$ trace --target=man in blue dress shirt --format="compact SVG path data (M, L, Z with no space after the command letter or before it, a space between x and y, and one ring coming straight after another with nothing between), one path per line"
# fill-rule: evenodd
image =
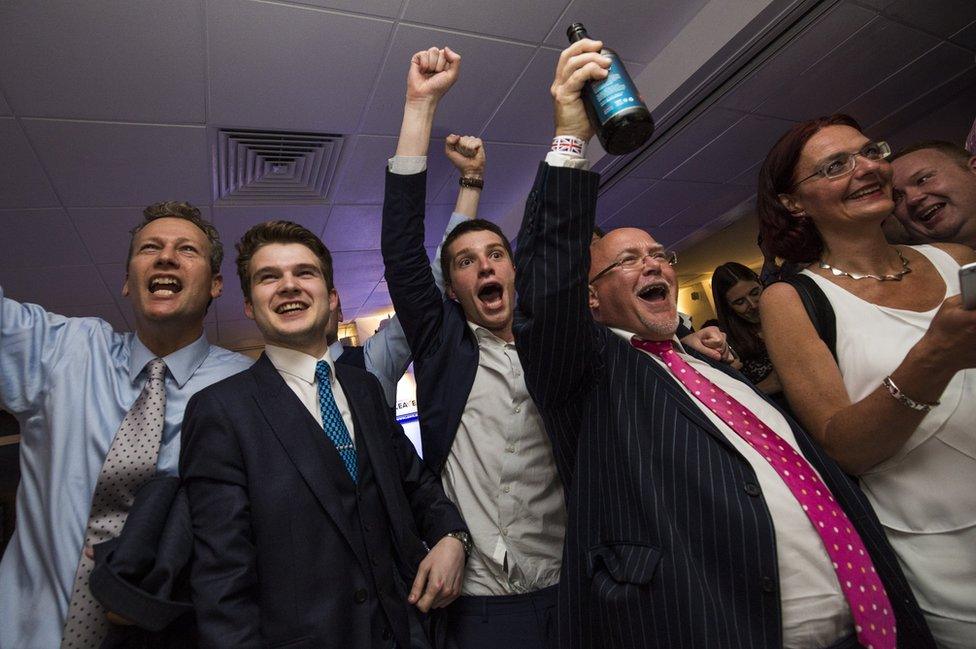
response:
M251 359L207 343L202 324L211 300L221 295L222 279L219 272L223 251L216 231L190 204L170 202L147 207L144 222L133 231L123 292L133 303L136 333L120 333L98 318L68 318L5 297L0 286L0 407L14 414L21 427L21 482L17 493L15 533L0 563L0 648L25 649L59 646L84 539L96 483L118 427L147 382L146 363L157 357L165 360L165 419L157 462L158 473L176 474L179 451L179 429L187 399L200 389L249 367Z

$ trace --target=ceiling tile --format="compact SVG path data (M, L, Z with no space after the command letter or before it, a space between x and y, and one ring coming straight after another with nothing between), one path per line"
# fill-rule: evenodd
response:
M542 48L534 56L524 72L489 122L483 138L497 141L542 144L549 144L553 136L553 110L552 97L549 90L554 74L560 51L554 49Z
M728 181L728 183L743 186L750 187L754 189L757 187L759 170L763 161L760 161Z
M349 277L345 278L336 276L335 287L339 294L344 311L344 317L346 309L353 311L361 307L372 293L376 286L377 282L364 282L355 277Z
M569 44L566 34L567 29L573 22L582 22L586 27L589 35L595 39L606 39L605 46L618 52L624 59L647 63L663 50L707 3L707 0L605 0L599 3L588 0L573 0L545 42L561 50Z
M487 2L480 0L456 0L452 3L439 0L410 0L403 17L404 21L424 23L435 26L471 31L518 40L537 42L545 38L566 4L565 0L537 0L527 3L521 0L494 0Z
M510 237L514 237L524 215L526 196L521 199L513 203L483 203L479 204L478 213L478 217L493 222L500 226L504 233ZM517 222L511 232L507 226L506 220L512 212L517 213ZM440 243L440 240L433 242L435 245Z
M211 341L225 348L236 349L264 344L260 332L254 322L248 319L240 319L238 320L220 321L217 325L217 335L215 339L211 337Z
M68 210L69 216L96 264L109 263L122 263L126 261L131 238L131 230L143 221L143 207L124 207L120 208L72 208ZM208 221L212 221L209 205L199 206L202 217ZM228 242L222 237L226 255L228 251Z
M626 205L658 181L636 177L629 174L616 182L608 189L601 188L601 192L597 201L596 214L596 223L599 224L604 222Z
M333 254L334 275L337 285L344 281L349 281L362 284L379 282L384 273L384 266L381 251L370 251L338 252Z
M234 263L236 256L235 245L252 226L271 220L283 220L296 222L320 237L328 218L330 207L326 205L283 205L257 205L237 206L215 205L213 209L213 222L219 231L225 252L225 263Z
M839 43L844 42L875 17L875 13L862 7L848 4L837 4L811 26L723 97L718 104L723 107L749 111L762 105L764 100L792 86L800 74L812 65L819 65L818 61Z
M655 240L664 246L670 249L680 249L679 243L687 237L693 234L700 229L696 226L684 226L676 223L663 225L655 228L652 234Z
M920 2L916 0L893 0L888 3L884 10L885 15L904 22L943 38L947 37L957 31L960 25L964 25L976 20L976 4L971 0L941 0L937 3L927 2Z
M872 124L900 109L903 105L917 98L919 90L925 91L947 81L976 64L973 53L959 47L943 42L893 75L842 107L841 111L852 115L864 125Z
M934 37L885 19L878 18L859 31L855 37L839 45L826 56L789 83L776 90L756 111L798 121L812 116L830 114L860 94L868 83L881 81L936 45L937 41Z
M241 288L236 273L230 274L224 273L224 287L223 294L213 302L210 310L215 314L213 320L219 323L226 321L240 319L245 317L244 310L244 301Z
M110 303L114 301L111 295L103 283L94 265L89 264L80 266L62 266L39 269L9 268L0 268L0 284L4 287L5 295L18 301L36 303L54 312L65 306L90 306Z
M952 41L960 45L968 48L972 50L976 50L976 21L975 21L959 31L951 37Z
M655 227L667 222L673 217L693 205L699 205L718 196L725 191L724 185L695 182L685 182L664 180L658 182L620 210L606 222L600 225L606 230L622 227L637 227L647 229L653 234Z
M668 180L678 180L708 182L726 182L745 171L763 159L772 145L792 126L792 122L771 117L756 115L748 115L738 122L676 169L668 176Z
M454 87L440 102L434 124L435 139L451 132L478 133L527 64L535 48L530 46L401 24L397 28L391 48L363 123L363 132L393 135L399 132L404 101L405 81L410 59L414 53L432 46L449 46L462 56L462 68L460 76Z
M373 81L376 77L392 26L391 22L373 18L357 17L303 7L241 0L208 0L209 63L211 72L210 123L223 126L307 130L334 133L354 133Z
M69 317L93 317L102 319L109 323L116 332L124 332L131 331L131 328L123 317L121 312L115 303L106 303L106 304L82 306L75 306L61 307L58 312L61 315Z
M706 200L697 203L683 210L663 225L663 227L677 227L689 229L698 229L722 216L754 195L756 189L735 185L723 185L710 191L711 195Z
M221 295L215 299L208 313L208 319L212 318L219 322L226 320L236 320L244 318L244 300L239 278L237 274L235 261L236 255L231 245L230 251L226 256L225 260L221 267L221 272L223 279L223 290Z
M333 208L324 232L323 239L330 251L376 250L380 248L382 214L382 205L337 205Z
M485 178L485 188L482 194L482 199L494 203L507 203L524 202L533 183L539 166L549 150L549 146L514 144L495 142L485 142L486 161ZM457 195L458 188L456 176L452 175L451 182L447 182L434 201L439 204L454 203Z
M59 202L45 172L16 120L12 119L0 119L0 140L3 144L0 148L0 206L13 208L18 207L37 207L58 206Z
M392 301L387 290L382 289L378 286L362 306L362 309L372 311L374 310L387 309L391 312L393 311L392 305Z
M6 245L0 255L0 268L39 268L54 265L83 265L91 263L91 259L83 247L78 245L77 234L66 213L61 209L22 209L18 210L0 210L0 230L3 234L3 239L13 245Z
M398 138L389 136L357 136L351 146L351 150L342 166L343 167L335 195L335 203L340 204L383 204L385 176L388 159L394 156ZM438 139L431 142L427 174L427 196L433 196L441 188L453 169L449 161L442 153L443 146Z
M18 115L158 122L200 123L205 120L206 92L203 10L202 0L146 0L136 3L123 0L92 2L18 0L4 3L0 32L0 72L6 97Z
M971 69L958 78L936 89L918 101L869 129L870 136L887 139L896 151L919 141L937 139L964 143L973 122L976 103L976 70Z
M205 129L201 127L183 127L46 120L21 120L24 128L51 180L66 207L147 205L164 199L184 200L197 204L210 203L208 151Z
M424 219L425 233L425 246L438 246L443 239L445 230L448 222L453 211L454 204L427 204L425 211Z
M663 178L670 172L722 134L743 117L743 112L719 107L712 107L669 137L666 142L657 142L653 145L655 150L633 169L629 175L638 178L649 178L658 179Z
M399 15L403 0L297 0L294 4L305 4L325 8L385 17L394 18Z

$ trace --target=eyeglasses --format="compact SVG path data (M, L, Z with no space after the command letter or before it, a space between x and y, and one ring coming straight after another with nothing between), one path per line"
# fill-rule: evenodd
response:
M840 154L835 158L824 163L813 173L795 183L790 189L794 189L804 182L818 176L830 179L841 177L852 172L856 166L856 157L860 156L871 161L876 161L888 158L892 152L891 148L886 141L870 142L857 152Z
M671 266L677 265L677 251L660 250L655 252L642 255L629 254L609 265L594 276L589 283L592 284L616 268L620 267L627 270L631 270L643 265L645 259L649 257L654 261L662 265L666 263Z

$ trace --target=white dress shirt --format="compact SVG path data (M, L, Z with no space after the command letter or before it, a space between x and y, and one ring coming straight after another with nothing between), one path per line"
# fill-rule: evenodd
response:
M514 343L505 342L484 328L469 323L479 342L479 366L456 434L442 473L445 494L457 505L469 528L474 545L466 566L462 590L463 595L507 595L538 590L558 583L566 521L566 512L562 484L556 470L551 444L538 411L527 390L521 365Z
M786 484L765 458L675 379L676 383L753 468L774 525L780 588L784 649L820 649L854 633L852 616L821 538ZM789 424L776 408L756 394L750 386L686 353L676 337L673 344L678 355L707 379L733 397L802 455ZM635 334L622 330L612 330L629 343ZM665 363L656 355L643 352L667 371Z
M336 379L335 366L328 349L320 359L295 350L268 344L265 348L265 352L288 386L300 400L317 423L322 427L322 421L318 395L318 382L315 376L315 370L318 360L325 360L330 368L330 381L333 395L340 414L353 442L355 442L355 433L351 413L345 393Z

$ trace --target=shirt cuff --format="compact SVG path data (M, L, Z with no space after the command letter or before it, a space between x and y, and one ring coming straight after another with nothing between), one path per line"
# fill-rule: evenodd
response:
M590 166L590 162L587 158L553 151L549 151L546 156L545 161L548 165L555 167L565 167L584 170L589 170Z
M457 226L466 221L472 220L474 218L457 212L453 212L446 227L444 237L446 238Z
M391 173L402 175L413 175L425 171L427 167L427 156L394 156L388 160L388 168Z

